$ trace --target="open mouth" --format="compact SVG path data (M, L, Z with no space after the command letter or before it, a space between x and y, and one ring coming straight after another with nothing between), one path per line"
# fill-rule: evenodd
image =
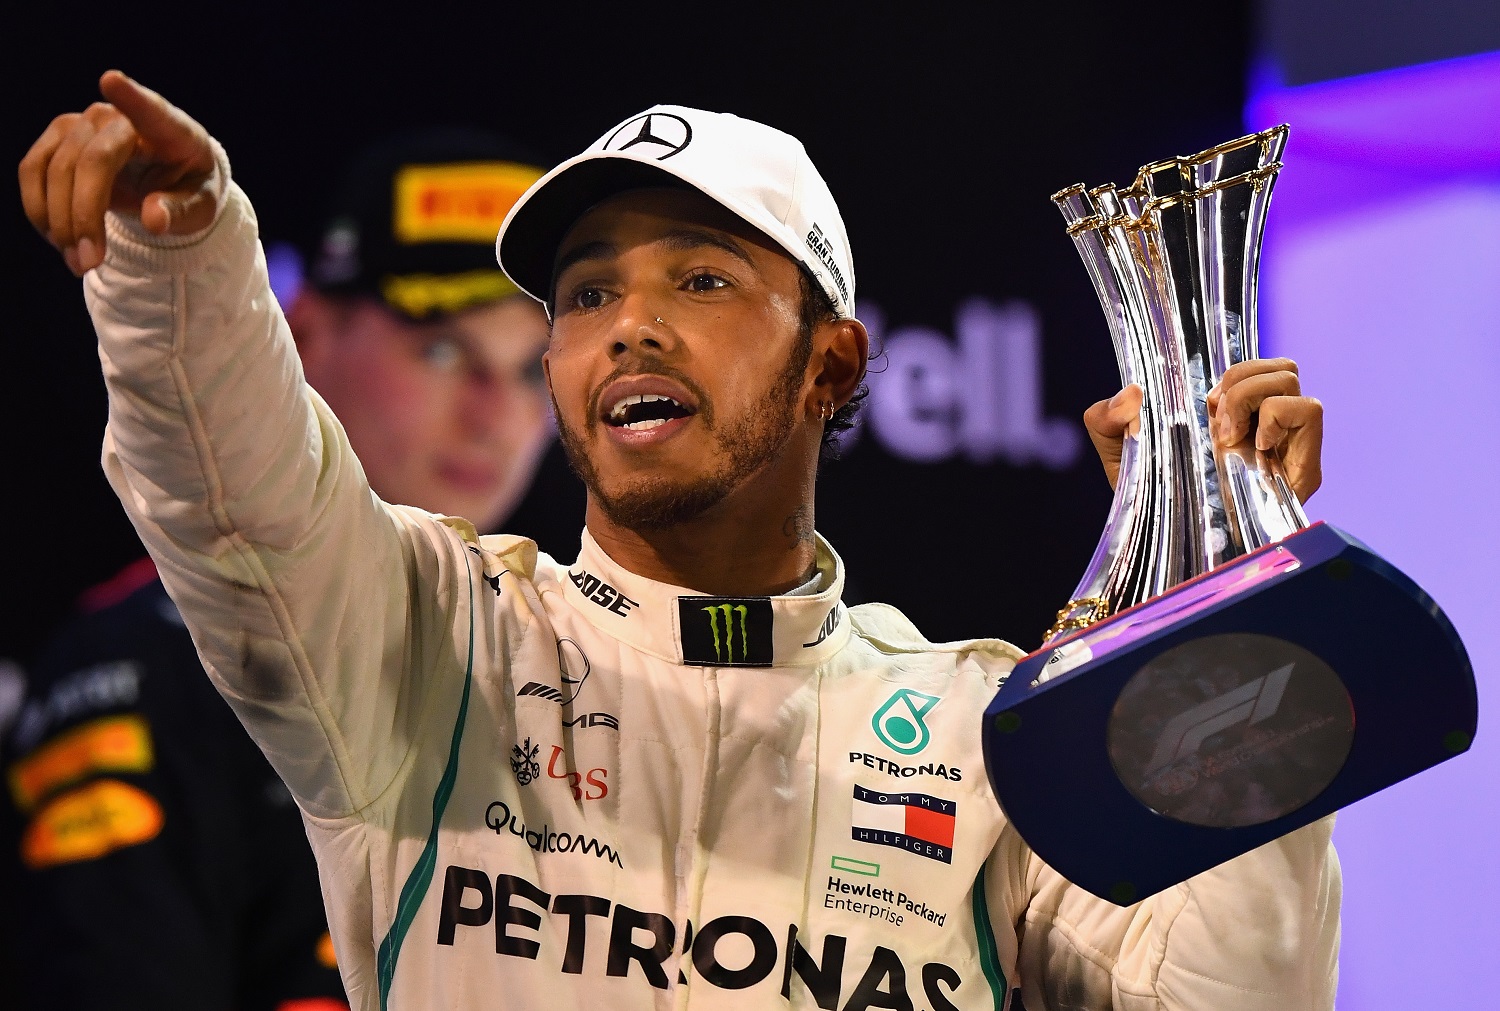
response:
M616 401L605 415L604 421L610 426L633 431L645 431L659 427L673 420L692 416L693 410L669 396L651 393L625 395Z

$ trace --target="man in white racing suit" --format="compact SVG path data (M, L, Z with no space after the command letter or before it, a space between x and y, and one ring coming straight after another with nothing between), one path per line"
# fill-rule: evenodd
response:
M520 537L477 537L470 523L385 504L373 496L334 416L307 386L266 278L253 213L222 152L195 121L114 71L100 81L108 102L54 121L20 166L26 213L84 279L111 399L103 463L189 624L209 673L298 800L315 851L344 983L360 1008L813 1007L832 1009L1331 1008L1336 977L1339 877L1326 819L1124 909L1076 889L1036 858L1005 820L984 775L978 716L1022 651L994 639L932 645L889 606L843 607L839 557L812 532L813 485L825 432L856 397L867 354L844 227L828 190L793 137L731 116L663 106L628 120L538 182L511 212L497 244L503 268L554 316L546 369L562 437L589 488L588 527L578 561L560 565ZM1300 392L1291 362L1237 366L1213 398L1219 437L1279 447L1303 497L1317 485L1321 410ZM1136 412L1133 390L1087 416L1107 463ZM890 562L932 580L919 538L892 537Z

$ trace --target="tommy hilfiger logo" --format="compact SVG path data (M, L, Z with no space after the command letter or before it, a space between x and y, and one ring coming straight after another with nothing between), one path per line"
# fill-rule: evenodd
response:
M773 609L769 598L694 597L678 597L679 622L684 664L699 666L771 666L773 659Z
M929 859L951 864L956 825L956 802L922 793L874 791L856 784L853 788L853 806L851 818L851 834L853 841L898 848Z

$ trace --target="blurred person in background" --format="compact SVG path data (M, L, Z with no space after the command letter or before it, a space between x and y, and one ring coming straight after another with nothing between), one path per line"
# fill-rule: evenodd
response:
M20 837L14 920L22 999L36 1008L170 1008L323 1011L346 1007L312 857L295 801L204 674L189 634L148 558L84 595L78 616L40 655L6 749L7 786ZM540 365L548 334L543 309L518 291L495 264L494 237L508 209L543 171L530 153L497 136L463 129L404 134L368 150L353 164L338 193L305 282L286 306L307 380L337 413L377 494L391 501L462 516L493 530L512 513L531 481L552 433Z

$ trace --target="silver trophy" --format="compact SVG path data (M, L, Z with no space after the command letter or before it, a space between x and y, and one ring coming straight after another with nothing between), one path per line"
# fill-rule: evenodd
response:
M1188 156L1146 165L1130 188L1072 186L1054 195L1104 308L1123 382L1145 390L1138 433L1125 439L1116 494L1102 538L1075 593L1048 632L1047 639L1085 627L1307 526L1306 516L1287 483L1277 453L1219 446L1211 435L1205 398L1231 365L1258 357L1256 302L1259 257L1266 214L1288 132L1284 125Z
M1256 280L1264 222L1289 128L1281 126L1189 156L1146 165L1130 188L1074 186L1055 195L1105 311L1122 380L1144 388L1139 430L1124 440L1119 478L1103 536L1079 586L1036 652L1022 659L986 709L983 731L987 770L997 799L1024 840L1060 873L1096 894L1124 905L1196 874L1468 749L1478 722L1473 670L1453 626L1420 587L1351 536L1326 523L1309 524L1274 452L1221 445L1211 435L1206 396L1232 365L1257 356Z

